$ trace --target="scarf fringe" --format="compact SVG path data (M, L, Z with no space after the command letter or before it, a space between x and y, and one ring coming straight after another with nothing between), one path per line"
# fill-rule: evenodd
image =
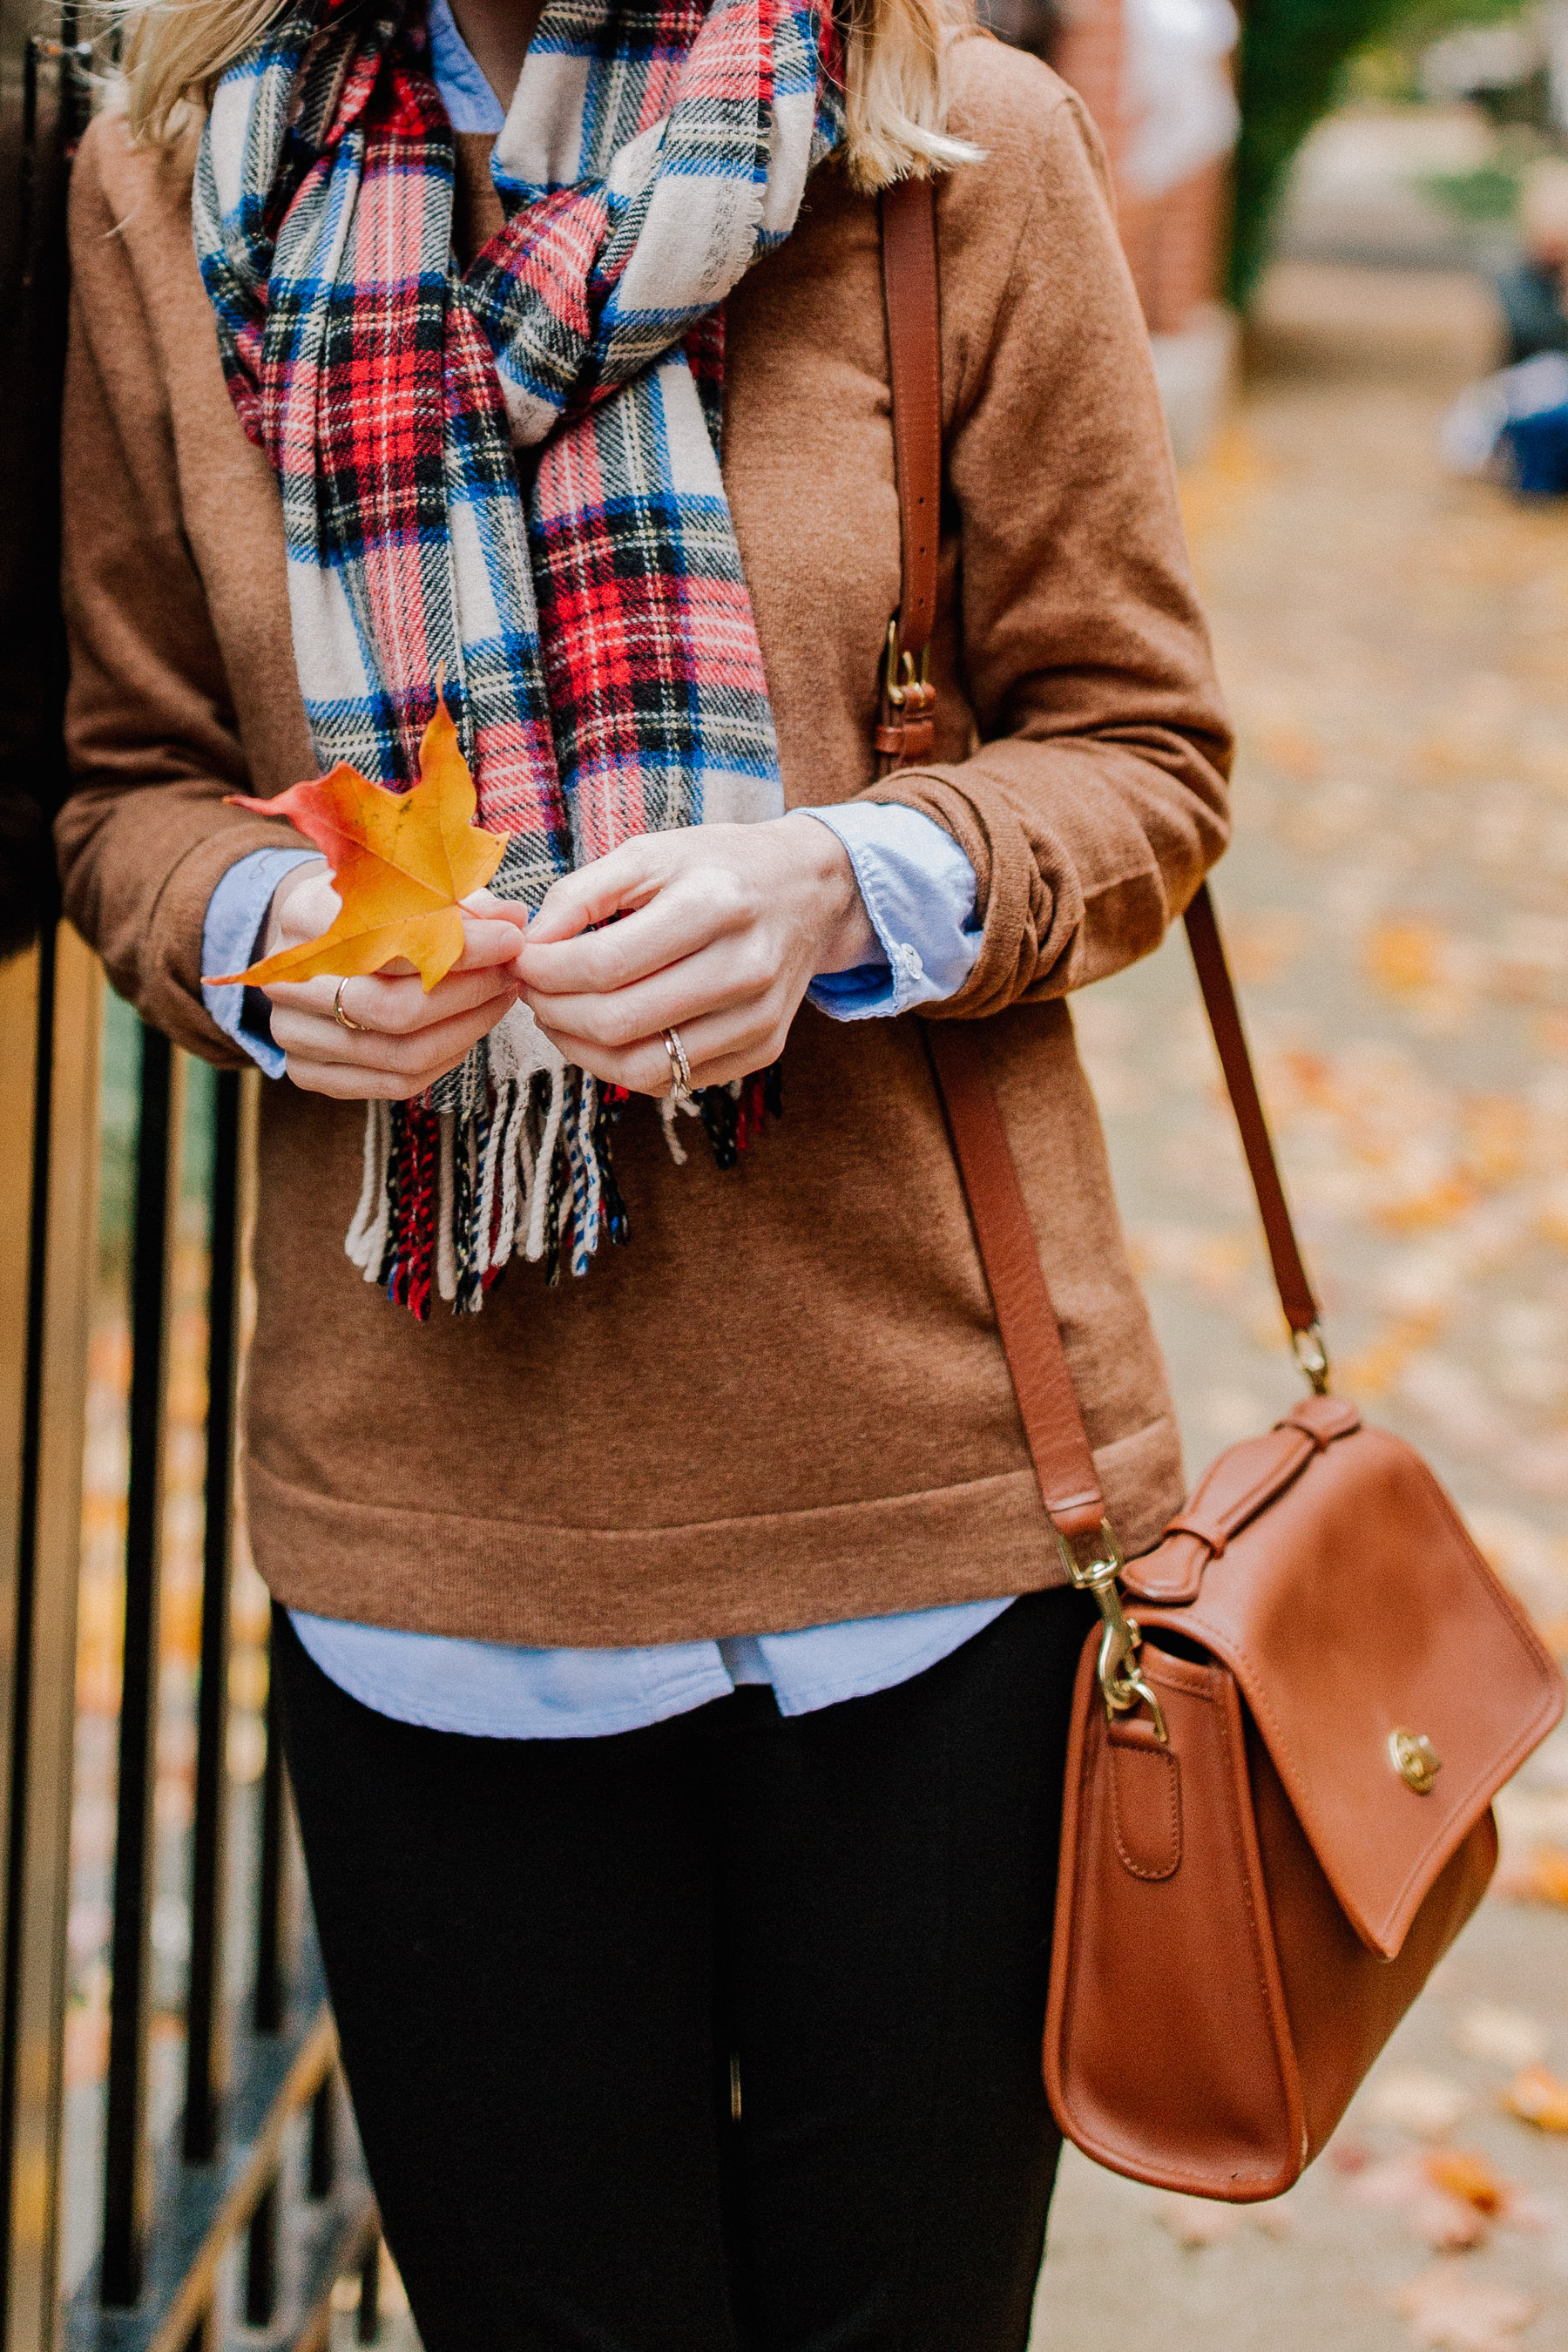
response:
M616 1246L629 1239L629 1220L613 1165L613 1133L628 1097L561 1060L533 1029L530 1015L512 1013L492 1036L485 1061L465 1066L449 1108L425 1100L367 1103L361 1193L344 1246L364 1277L424 1321L437 1296L457 1314L475 1313L514 1255L544 1266L549 1283L585 1275L604 1234ZM783 1112L777 1066L763 1074L699 1092L679 1108L700 1120L718 1168L732 1168L761 1129L765 1116ZM675 1132L676 1104L667 1098L658 1107L672 1160L683 1165L689 1156Z

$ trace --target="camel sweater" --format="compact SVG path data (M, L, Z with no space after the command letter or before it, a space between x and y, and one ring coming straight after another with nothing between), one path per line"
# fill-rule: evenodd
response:
M628 1645L805 1625L1037 1589L1060 1577L916 1022L834 1024L805 1008L784 1059L784 1110L735 1171L670 1160L651 1104L629 1106L616 1150L633 1238L555 1290L516 1265L477 1317L416 1323L364 1283L342 1249L359 1187L363 1111L278 1084L265 1094L255 1255L258 1314L247 1376L245 1480L254 1555L279 1598L319 1615L538 1645ZM1224 843L1227 733L1183 545L1163 425L1093 132L1074 96L1034 62L977 38L956 53L954 127L984 152L940 184L946 507L933 675L940 690L936 759L878 784L870 746L879 657L900 566L876 210L831 166L814 180L796 233L730 299L724 470L773 702L788 803L894 800L943 824L976 868L983 948L944 1017L979 1019L1112 1519L1130 1549L1152 1540L1182 1495L1178 1444L1161 1365L1121 1237L1096 1112L1075 1051L1068 993L1153 949ZM274 793L313 772L289 644L277 488L230 409L190 239L189 158L135 150L108 116L84 140L73 186L74 328L66 410L67 601L74 658L68 729L77 786L57 829L68 911L142 1015L215 1062L239 1058L202 1005L199 943L207 898L230 863L289 832L223 804L226 792Z

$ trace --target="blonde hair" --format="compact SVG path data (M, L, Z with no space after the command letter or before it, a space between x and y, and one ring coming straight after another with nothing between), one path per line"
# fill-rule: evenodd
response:
M847 164L855 185L870 193L900 178L975 159L978 151L947 132L947 52L953 37L974 26L973 0L847 0ZM205 106L222 72L279 14L286 0L122 0L115 11L122 27L121 65L124 100L133 137L153 143L172 144L184 136Z

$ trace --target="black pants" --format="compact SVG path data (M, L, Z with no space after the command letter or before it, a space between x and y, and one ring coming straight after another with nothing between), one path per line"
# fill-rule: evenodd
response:
M429 2352L1018 2352L1025 2348L1058 2147L1039 2066L1068 1691L1087 1619L1078 1594L1027 1597L946 1661L900 1686L786 1721L765 1689L746 1689L670 1722L617 1737L548 1743L481 1739L401 1726L359 1705L320 1673L279 1612L274 1654L315 1909L352 2092L385 2229Z

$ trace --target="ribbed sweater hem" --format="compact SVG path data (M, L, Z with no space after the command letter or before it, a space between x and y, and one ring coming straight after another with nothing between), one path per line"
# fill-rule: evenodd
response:
M589 1528L392 1507L321 1493L286 1480L252 1457L246 1476L251 1541L258 1566L277 1600L311 1613L405 1630L539 1646L620 1647L767 1633L1023 1593L1064 1582L1064 1571L1031 1469L899 1496L663 1528ZM1173 1428L1165 1418L1096 1453L1115 1523L1126 1550L1147 1547L1183 1498Z

